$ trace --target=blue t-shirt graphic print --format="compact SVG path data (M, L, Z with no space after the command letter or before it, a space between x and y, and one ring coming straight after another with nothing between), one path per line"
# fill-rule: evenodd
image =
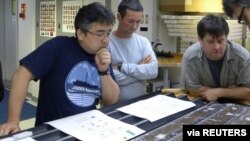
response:
M88 62L86 61L82 61L74 66L68 75L65 84L65 89L68 99L73 103L78 106L82 107L86 107L91 106L95 102L96 98L99 98L101 94L101 85L100 78L98 74L97 68Z
M101 81L95 61L95 54L89 54L81 47L79 43L75 37L66 37L58 36L46 42L39 47L21 60L20 59L20 64L26 67L34 76L35 81L40 81L39 86L39 95L38 99L36 121L35 125L41 125L42 123L73 115L91 110L96 109L96 105L101 99L101 91L102 93ZM110 69L110 73L113 79L115 80L112 68ZM111 64L109 67L111 68Z

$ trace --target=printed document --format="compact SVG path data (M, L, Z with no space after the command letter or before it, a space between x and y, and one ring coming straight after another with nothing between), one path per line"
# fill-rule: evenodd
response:
M158 95L151 98L144 100L139 101L123 107L119 108L118 109L118 110L128 114L143 118L153 122L160 119L165 117L176 113L190 108L195 106L195 104L193 102L181 100L176 98L174 98L164 95Z
M106 115L100 111L98 110L93 110L84 113L52 121L46 123L80 140L87 141L119 141L125 141L137 136L145 132L145 131L137 127L120 121L112 118Z

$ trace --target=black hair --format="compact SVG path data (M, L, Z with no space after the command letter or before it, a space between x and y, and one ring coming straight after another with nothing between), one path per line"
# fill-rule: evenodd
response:
M246 7L250 7L250 0L223 0L222 5L223 3L223 9L226 15L232 18L233 18L233 6Z
M99 23L109 25L113 25L115 22L115 17L111 10L107 8L103 5L97 2L95 2L88 5L86 5L79 9L79 10L75 18L75 22L74 24L76 32L79 29L83 31L84 32L88 31L91 26L92 23Z
M209 14L201 19L198 23L197 28L198 36L201 38L203 38L207 33L211 35L214 38L219 37L223 35L226 35L226 37L229 33L229 28L228 24L224 18L219 16L214 16L216 15Z
M118 7L118 11L122 18L123 17L124 17L126 13L127 8L129 10L143 12L143 7L139 0L122 0L119 5Z

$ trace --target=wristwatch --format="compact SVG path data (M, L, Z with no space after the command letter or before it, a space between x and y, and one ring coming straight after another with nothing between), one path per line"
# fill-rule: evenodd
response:
M118 71L121 72L122 64L123 63L121 63L117 65Z
M106 71L99 71L98 69L98 74L102 76L106 75L110 75L110 71L109 66Z

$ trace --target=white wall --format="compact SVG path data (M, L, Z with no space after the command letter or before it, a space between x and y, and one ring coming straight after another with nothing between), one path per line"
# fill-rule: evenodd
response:
M26 12L25 19L18 17L18 44L17 48L18 56L18 60L22 59L24 57L34 50L35 50L35 14L36 16L35 10L36 12L35 8L36 4L34 0L18 0L18 13L20 13L21 9L21 4L24 3L26 4ZM31 93L33 97L38 97L38 94L39 82L37 82L31 81L29 88L29 93Z
M5 78L5 55L4 51L5 53L4 49L6 48L4 48L5 44L5 40L4 36L5 32L5 24L4 20L5 21L4 19L5 15L4 17L5 12L4 5L5 7L5 2L4 0L0 0L0 60L3 68L2 71L4 71L2 74L4 80Z
M18 65L17 56L17 19L17 15L12 15L12 1L10 0L5 0L5 13L4 17L5 25L4 37L5 43L4 48L3 50L5 55L3 56L5 57L4 59L5 63L3 72L5 73L5 80L6 80L8 84L6 85L10 85L9 82L11 81L12 77L13 74Z
M115 16L118 17L116 16L118 11L116 10L118 10L118 6L120 2L120 0L111 0L111 9ZM114 26L113 27L113 31L115 31L116 30L118 26L118 22L116 18L116 22Z
M158 37L158 32L157 28L158 24L158 12L159 14L158 5L158 0L140 0L141 4L142 3L144 10L144 18L143 22L140 26L137 32L139 34L144 36L148 38L151 42L156 40ZM144 27L148 28L148 31L140 31L140 27Z
M18 0L18 13L20 13L21 9L21 4L24 3L26 4L26 12L25 19L18 17L18 60L22 59L24 57L28 54L35 49L35 15L35 4L34 0Z
M17 9L12 9L12 0L1 0L0 3L0 9L2 10L0 16L1 21L0 22L0 56L2 64L3 70L3 78L6 85L9 89L12 78L12 77L16 69L19 65L19 60L29 53L33 50L35 49L34 43L35 43L34 34L35 36L35 19L34 21L35 16L34 9L35 5L35 1L33 0L16 0L16 2L14 8L16 8ZM21 3L26 3L26 18L25 20L19 19L18 13L19 15L20 7ZM37 86L39 85L31 83L30 89L29 92L32 93L37 94L38 87ZM15 15L12 11L16 11Z

